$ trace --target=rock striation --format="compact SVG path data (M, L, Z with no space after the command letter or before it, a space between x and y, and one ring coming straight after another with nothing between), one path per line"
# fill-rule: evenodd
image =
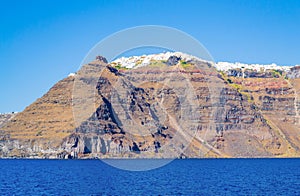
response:
M300 106L299 94L300 88L299 67L285 67L274 65L267 66L223 63L214 64L180 52L166 53L121 58L109 63L103 56L97 56L95 61L83 66L76 74L72 74L57 83L42 97L38 99L22 112L18 113L11 119L4 122L0 128L0 157L43 158L59 158L63 159L82 158L161 158L202 157L300 157L300 120L299 116Z

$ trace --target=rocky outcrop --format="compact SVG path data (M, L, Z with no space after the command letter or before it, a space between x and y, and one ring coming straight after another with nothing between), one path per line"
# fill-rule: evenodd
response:
M287 73L287 77L291 79L293 79L300 78L300 66L296 66L292 68L291 68L289 72Z
M283 71L279 70L274 70L260 71L248 69L240 68L236 68L238 69L229 69L226 71L226 75L230 77L235 77L252 78L278 78L281 76L282 76Z
M108 62L106 58L102 56L96 56L96 61L99 61L107 64Z
M169 67L170 66L178 64L178 62L182 59L180 57L174 56L170 56L167 61L166 63Z
M13 113L15 112L12 113L0 114L0 127L4 124L12 119L17 113Z

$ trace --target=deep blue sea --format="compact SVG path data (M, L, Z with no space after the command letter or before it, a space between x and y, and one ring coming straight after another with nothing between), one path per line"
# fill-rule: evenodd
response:
M110 166L99 160L0 160L1 173L0 178L0 195L300 195L300 159L185 159L183 160L175 160L169 164L161 168L148 171L136 172L120 170Z

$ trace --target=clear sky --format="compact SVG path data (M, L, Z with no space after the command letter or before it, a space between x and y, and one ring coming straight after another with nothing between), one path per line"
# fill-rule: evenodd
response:
M274 0L267 1L261 0L214 1L210 0L154 1L156 0L142 1L90 0L86 1L66 0L28 0L24 1L2 0L0 6L0 63L1 67L0 88L0 112L21 111L27 106L48 91L51 86L71 72L75 72L79 67L82 60L90 49L98 42L107 36L122 29L142 25L163 25L173 27L188 33L200 41L208 50L216 61L223 61L253 63L275 63L283 65L291 65L300 64L300 1L284 0L280 1Z

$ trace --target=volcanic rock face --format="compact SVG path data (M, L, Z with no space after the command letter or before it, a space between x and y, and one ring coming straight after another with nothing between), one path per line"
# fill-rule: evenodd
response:
M124 58L108 65L104 57L98 56L96 60L82 67L77 74L60 81L46 94L2 126L0 130L0 157L90 158L94 157L103 158L117 157L150 158L197 157L294 157L300 155L300 126L299 117L300 105L298 97L300 90L300 81L297 68L293 68L289 71L281 70L267 70L263 71L240 68L234 68L219 72L207 62L185 55L174 53L161 60L136 57L128 61ZM124 67L120 62L131 68Z
M287 77L293 79L300 78L300 66L296 66L292 68L291 68L287 75Z
M167 61L166 63L169 67L170 66L178 64L178 62L182 59L180 57L174 56L170 56Z
M0 114L0 127L7 122L13 118L16 114L14 113L8 113L6 114Z

